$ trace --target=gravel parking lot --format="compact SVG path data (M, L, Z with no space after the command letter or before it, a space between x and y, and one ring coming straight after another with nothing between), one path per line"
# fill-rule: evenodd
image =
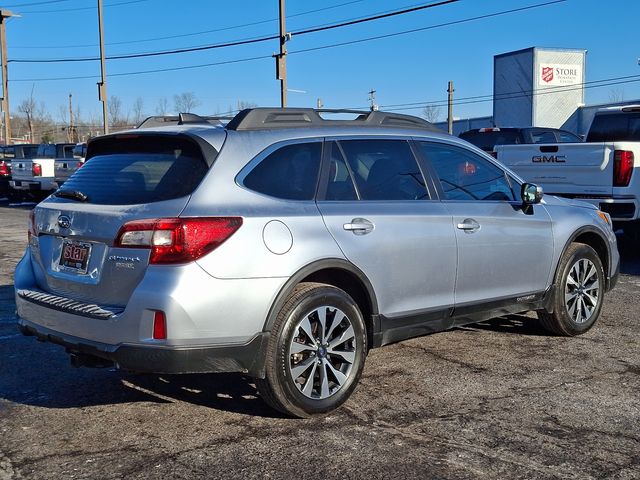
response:
M640 356L637 328L640 317L640 251L622 238L623 272L618 287L608 296L599 323L586 335L571 339L548 336L539 328L533 315L498 318L485 323L395 344L370 352L360 386L344 407L329 416L307 420L286 419L267 407L257 395L250 379L240 375L162 376L125 374L109 369L75 369L62 348L19 335L15 327L12 272L26 244L26 224L29 206L8 206L5 202L0 205L0 480L68 478L439 478L443 479L566 478L640 479Z

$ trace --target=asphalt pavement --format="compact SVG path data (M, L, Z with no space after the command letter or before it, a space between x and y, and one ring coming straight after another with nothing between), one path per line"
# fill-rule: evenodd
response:
M30 205L12 206L0 202L0 480L29 479L120 479L269 478L324 479L377 478L500 479L522 478L623 479L640 478L640 354L638 335L640 316L640 248L622 237L623 273L617 288L607 296L600 320L590 332L577 338L550 337L538 325L534 315L515 315L403 342L370 351L360 385L344 407L327 416L305 420L284 418L261 401L250 379L240 375L130 375L110 369L72 368L63 348L19 335L15 326L12 272L26 245L26 225Z

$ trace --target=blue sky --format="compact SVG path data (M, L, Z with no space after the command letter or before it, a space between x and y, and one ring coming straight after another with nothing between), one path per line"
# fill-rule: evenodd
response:
M301 53L296 51L460 20L546 2L542 0L462 0L458 2L396 17L292 38L287 47L292 54L287 57L291 106L314 106L319 97L327 108L367 107L367 92L374 87L380 106L417 102L429 103L446 99L447 80L454 80L457 97L492 94L493 55L533 46L588 49L586 81L640 74L638 43L635 39L640 8L638 0L573 0L520 12L356 44ZM242 0L231 2L208 0L105 0L105 35L107 55L148 52L204 45L277 34L278 0ZM274 59L264 58L215 66L149 74L108 76L109 95L118 95L127 111L138 97L142 97L146 113L153 114L160 99L167 98L172 106L174 94L190 91L203 103L194 111L205 115L223 111L240 100L265 105L279 105L279 82L275 80ZM6 23L9 60L98 56L97 0L11 0L0 3L0 7L22 15ZM83 118L101 118L96 85L100 75L99 62L25 64L13 61L9 65L11 111L32 91L55 118L71 92ZM371 0L287 0L287 30L294 31L421 4L419 0L393 1ZM107 75L271 56L278 48L277 40L255 44L159 57L107 61ZM586 104L607 102L613 88L627 99L640 98L640 81L586 90ZM491 114L492 102L456 106L455 117L463 118ZM92 76L84 79L46 81L50 78ZM405 112L420 114L420 108ZM171 36L175 38L146 40Z

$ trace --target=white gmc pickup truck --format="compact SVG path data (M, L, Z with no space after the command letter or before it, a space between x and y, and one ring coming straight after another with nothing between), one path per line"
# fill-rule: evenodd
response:
M542 186L545 193L582 200L593 204L609 214L617 226L623 228L627 234L640 235L640 105L604 109L597 112L592 123L585 143L573 143L530 145L499 145L495 147L497 159L528 181Z
M62 144L42 144L38 146L38 150L34 158L15 161L12 167L12 179L9 185L15 190L21 192L27 192L37 196L45 196L58 188L55 182L55 166L56 160L63 160L69 162L74 162L73 150L75 144L60 143Z

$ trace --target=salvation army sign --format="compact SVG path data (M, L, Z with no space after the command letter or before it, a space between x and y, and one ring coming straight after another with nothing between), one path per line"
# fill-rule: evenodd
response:
M574 85L582 82L582 70L580 65L566 64L541 64L539 68L539 84L543 86L562 85Z

